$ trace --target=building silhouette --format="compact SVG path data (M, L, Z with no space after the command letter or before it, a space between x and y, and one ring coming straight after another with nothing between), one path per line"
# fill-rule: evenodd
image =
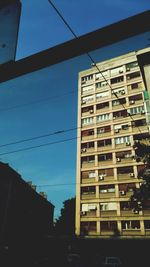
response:
M43 195L39 194L35 191L35 187L30 183L25 182L18 173L7 164L0 162L0 242L2 246L9 246L9 244L20 242L24 242L24 240L33 240L36 238L43 238L48 235L52 234L53 228L53 218L54 208L53 204L48 201Z

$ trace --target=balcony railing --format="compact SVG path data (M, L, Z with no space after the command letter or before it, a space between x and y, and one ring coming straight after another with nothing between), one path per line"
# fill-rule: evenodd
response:
M94 193L85 193L81 195L81 198L84 199L92 199L96 198L96 193L92 192Z
M99 167L103 165L112 165L113 163L113 161L111 160L106 160L104 161L98 161L98 165Z
M82 135L82 140L90 140L94 139L94 133L93 135L83 136Z
M100 217L106 217L117 216L117 211L113 211L107 210L109 211L100 211Z
M129 210L120 210L120 214L122 217L127 216L131 217L140 215L138 213L134 213L131 209Z
M92 210L90 211L82 212L81 215L81 217L96 217L96 210Z
M114 235L115 231L116 230L111 230L107 229L109 230L101 230L101 235L106 236L110 236Z
M104 146L99 147L98 146L97 151L102 151L100 152L104 151L109 150L111 151L112 149L112 145L106 145Z
M97 134L98 139L99 138L106 137L106 136L110 136L111 135L111 131L108 132L100 133Z
M115 192L111 192L103 193L100 192L99 197L102 198L111 198L116 196Z
M117 176L119 181L120 180L128 180L132 178L134 178L134 176L131 176L130 173L126 173L124 174L118 174Z
M138 132L136 131L140 129L142 131L148 131L148 127L145 125L143 126L136 126L132 128L133 133L134 132Z
M122 235L126 235L130 236L128 235L135 236L142 235L141 230L139 229L128 229L124 230L123 228L122 233Z
M95 182L95 178L82 178L82 183L94 183Z
M82 163L82 168L90 168L95 166L95 162L86 162Z

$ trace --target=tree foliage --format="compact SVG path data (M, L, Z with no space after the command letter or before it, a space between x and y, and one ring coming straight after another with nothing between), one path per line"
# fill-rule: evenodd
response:
M138 141L137 143L136 141L133 147L134 147L136 155L136 159L138 163L139 162L142 161L144 164L143 169L138 173L138 177L139 179L143 179L143 181L140 187L140 188L135 189L133 195L132 195L130 200L131 200L130 204L132 209L135 211L139 211L143 209L146 202L146 201L150 199L150 146L145 144L143 144Z
M54 231L55 235L72 236L76 235L75 234L75 198L70 198L72 199L65 200L63 203L63 208L61 210L61 214L59 218L57 219L55 224Z

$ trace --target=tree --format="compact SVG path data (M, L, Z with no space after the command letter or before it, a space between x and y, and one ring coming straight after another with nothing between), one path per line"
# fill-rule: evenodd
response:
M130 204L132 209L136 212L137 210L137 212L143 209L145 205L147 200L150 200L150 146L148 145L143 144L138 141L136 141L133 147L134 147L136 155L135 159L136 157L137 162L143 161L144 165L142 170L138 173L138 177L139 179L143 179L143 181L140 187L140 188L135 189L132 196L130 200L131 200Z
M61 214L59 218L56 221L54 229L54 233L57 235L74 236L75 234L75 198L70 198L72 199L65 200L63 203L63 208L61 210Z

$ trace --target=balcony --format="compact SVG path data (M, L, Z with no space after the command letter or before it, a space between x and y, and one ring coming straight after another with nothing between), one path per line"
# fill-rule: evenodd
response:
M99 114L99 113L109 111L109 102L104 102L106 103L101 103L96 105L96 113Z
M128 135L131 131L131 127L129 127L127 126L126 128L114 129L114 134L117 135L122 134L120 135L124 134L128 133Z
M114 112L113 115L113 119L114 121L117 120L115 121L122 120L127 120L129 117L127 110L120 110L122 111Z
M86 140L94 139L94 129L88 129L90 130L85 130L81 132L81 137L83 141Z
M115 221L103 221L100 223L101 227L100 225L101 231L101 235L109 236L110 235L114 235L116 233L117 229L117 222Z
M126 164L134 162L133 161L132 155L131 157L125 158L116 158L120 160L116 160L117 164L121 163L122 164Z
M126 173L122 174L118 174L117 176L119 181L124 180L128 180L132 178L134 178L134 172L133 174L132 172L133 176L131 176L131 173Z
M116 218L117 214L117 211L113 210L115 211L109 210L105 210L107 211L100 211L100 217L110 217L115 216Z
M101 152L109 150L110 152L112 149L112 145L108 145L104 146L101 146L97 148L98 153L100 151Z
M105 176L104 177L102 180L101 175L99 175L99 181L102 182L108 182L114 180L114 176L113 175L109 175Z
M100 192L99 194L99 198L103 199L106 198L104 199L108 198L108 199L116 197L116 196L115 192L111 192L103 193Z
M126 75L127 82L133 81L141 78L140 72L138 71L136 72L134 72Z
M124 230L123 228L122 233L122 235L127 236L125 235L130 236L137 236L142 235L141 230L139 229L128 229Z
M97 234L96 231L96 222L86 222L82 221L81 224L81 235L85 235L83 236L90 235L96 235Z
M140 128L140 131L144 131L142 132L147 131L148 131L148 126L146 125L136 126L136 124L133 128L132 126L132 131L137 133L137 131L139 131Z
M150 216L150 209L143 209L143 216Z
M95 178L91 178L87 177L89 178L82 178L82 183L93 183L97 180Z
M82 108L81 113L82 113L82 117L92 115L94 112L93 106L87 106L89 107Z
M94 192L86 192L81 194L81 199L83 200L88 199L92 199L96 198L96 193Z
M111 139L103 139L105 140L101 140L97 142L97 147L98 145L97 150L97 151L101 151L102 152L106 150L110 150L111 151L112 150L112 146L111 141L112 143Z
M111 135L111 131L109 131L102 133L98 133L97 136L98 138L107 137Z
M126 99L125 98L122 98L114 100L112 102L112 109L115 110L120 109L118 110L122 109L122 106L126 107Z
M106 160L104 161L98 161L98 167L105 166L103 165L109 166L113 164L113 161L111 160Z
M91 211L81 212L81 216L82 218L85 217L83 218L87 217L85 218L89 217L91 218L92 217L96 217L96 210L89 210Z
M83 146L85 147L81 146L81 153L84 154L92 152L96 151L95 150L95 148L93 147L87 147Z
M143 87L141 82L137 83L133 83L129 85L128 86L128 92L137 92L143 90Z
M118 77L113 78L109 81L111 82L111 86L122 85L120 84L124 83L124 76L120 76Z
M91 161L87 162L83 162L82 164L82 168L84 169L85 168L91 168L95 166L95 162L89 162Z
M125 217L127 216L128 217L138 216L140 214L138 213L134 213L131 209L127 209L125 210L120 210L120 216Z

